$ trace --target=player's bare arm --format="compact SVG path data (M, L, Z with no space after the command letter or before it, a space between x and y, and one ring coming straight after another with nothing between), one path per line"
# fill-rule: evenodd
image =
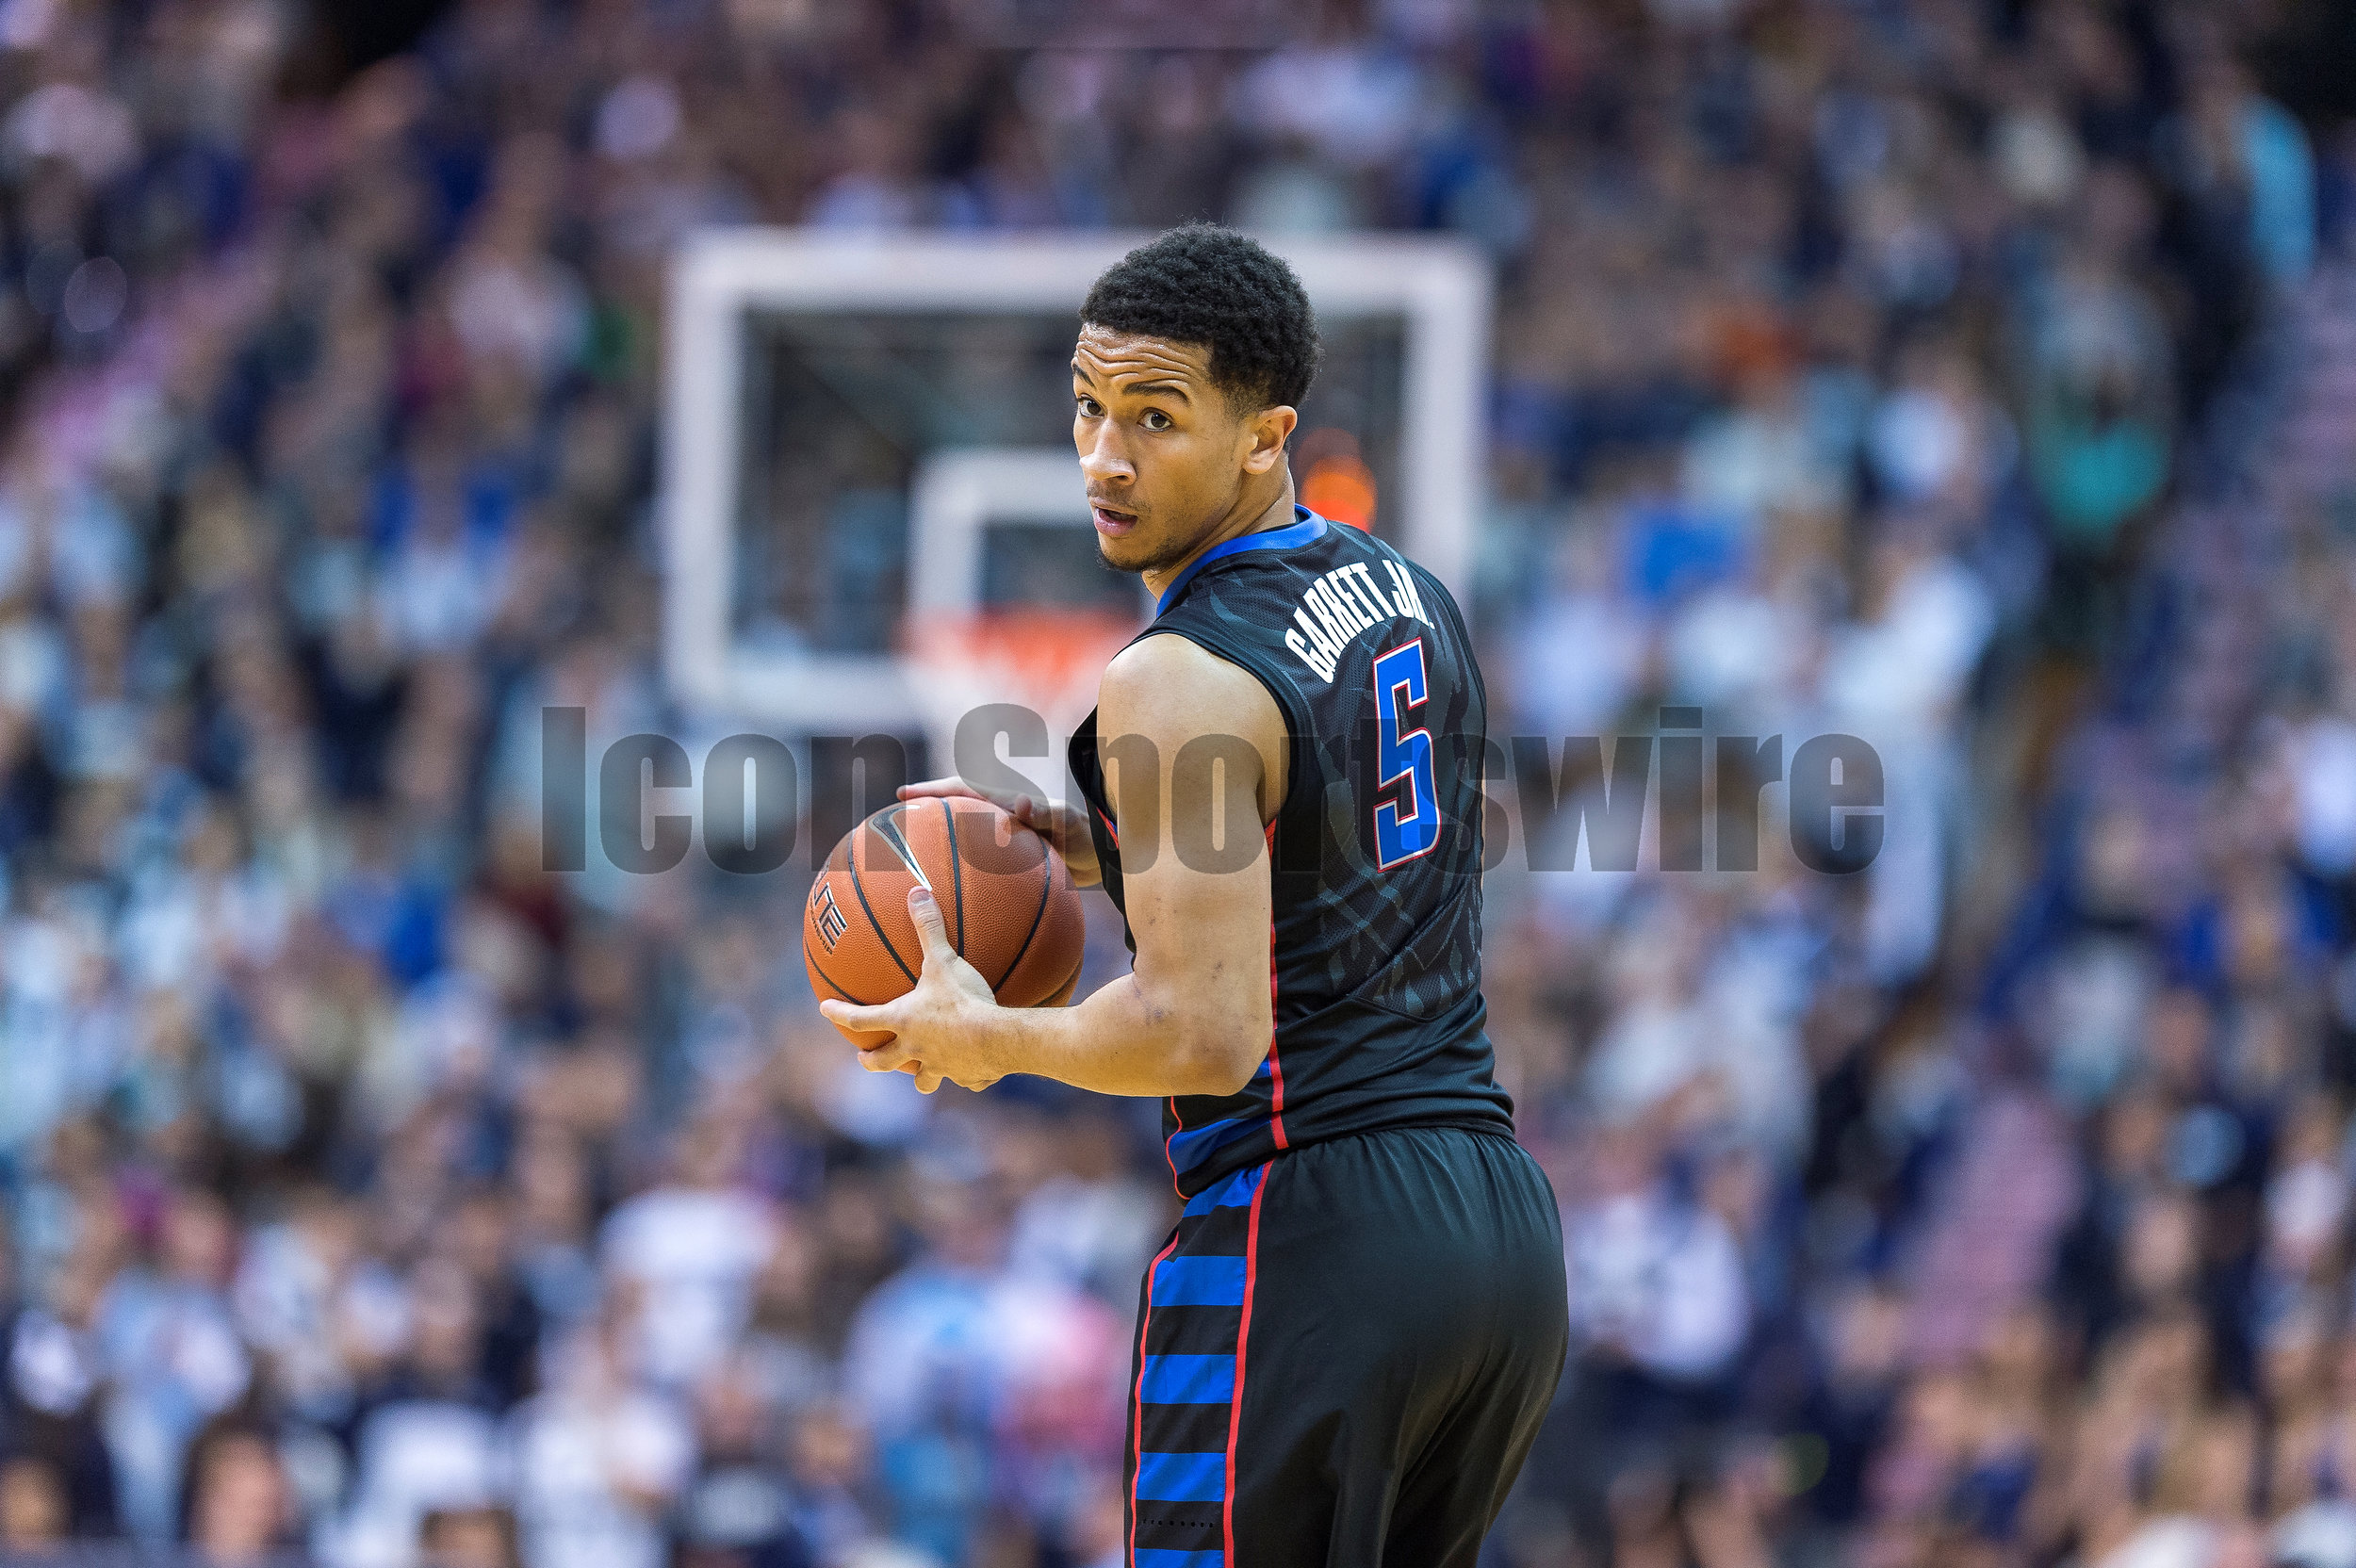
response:
M822 1010L845 1030L892 1033L892 1038L860 1054L872 1070L911 1070L927 1092L944 1079L976 1088L1010 1072L1038 1074L1100 1092L1141 1096L1231 1094L1247 1083L1267 1053L1272 1024L1267 966L1271 898L1264 825L1284 798L1286 738L1276 704L1254 678L1182 637L1148 637L1112 661L1100 688L1100 722L1104 734L1134 738L1108 744L1112 786L1124 841L1128 917L1137 949L1133 972L1069 1009L999 1007L982 977L951 946L939 906L921 887L910 895L910 908L925 948L916 988L892 1003L867 1008L829 1000ZM1236 764L1178 777L1175 761L1186 743L1205 735L1237 736ZM946 779L920 788L929 793L975 792ZM1198 852L1248 846L1249 856Z

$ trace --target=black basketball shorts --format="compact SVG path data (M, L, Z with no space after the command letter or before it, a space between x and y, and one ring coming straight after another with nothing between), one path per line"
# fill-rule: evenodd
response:
M1548 1410L1563 1364L1569 1330L1560 1213L1548 1181L1527 1152L1501 1135L1415 1126L1313 1144L1228 1177L1192 1200L1142 1282L1127 1458L1129 1559L1132 1568L1469 1568Z

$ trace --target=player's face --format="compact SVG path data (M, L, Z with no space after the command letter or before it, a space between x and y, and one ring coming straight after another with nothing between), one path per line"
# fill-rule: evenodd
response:
M1073 356L1074 433L1102 555L1106 564L1122 571L1150 572L1174 567L1240 509L1265 507L1250 494L1283 458L1282 440L1290 428L1290 409L1239 415L1210 379L1208 347L1088 327L1080 334ZM1271 445L1265 429L1272 413L1285 415Z

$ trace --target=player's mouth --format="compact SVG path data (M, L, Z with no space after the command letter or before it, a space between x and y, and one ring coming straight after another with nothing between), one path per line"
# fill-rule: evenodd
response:
M1139 519L1137 514L1107 506L1100 502L1092 502L1092 522L1098 532L1107 536L1119 536L1131 531Z

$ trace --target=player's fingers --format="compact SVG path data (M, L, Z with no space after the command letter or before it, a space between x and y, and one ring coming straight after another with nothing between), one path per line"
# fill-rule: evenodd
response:
M1085 812L1070 803L1047 803L1041 809L1039 820L1030 825L1053 840L1060 851L1070 855L1075 848L1094 852L1088 821Z
M953 959L957 956L947 936L943 916L931 890L920 884L910 889L908 897L908 906L924 949L924 962L927 967Z
M959 776L953 776L898 786L895 797L902 800L944 796L975 796L979 793Z
M943 1079L938 1074L920 1070L916 1076L916 1086L922 1094L932 1094L938 1089Z
M859 1052L859 1064L869 1071L915 1070L917 1058L914 1053L904 1046L896 1036L891 1039L871 1047L862 1047Z
M822 1016L839 1028L862 1033L878 1033L892 1031L896 1026L891 1018L889 1005L862 1005L830 998L820 1001Z
M899 800L940 797L958 797L981 800L996 806L1027 825L1036 825L1042 811L1041 804L1025 794L985 790L957 776L899 786L895 792Z

